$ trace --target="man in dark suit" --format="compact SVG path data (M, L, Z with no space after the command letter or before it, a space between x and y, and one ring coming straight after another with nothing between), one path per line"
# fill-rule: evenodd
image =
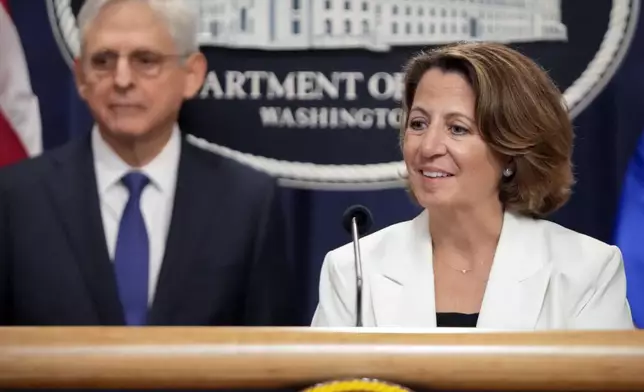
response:
M97 124L90 135L36 158L0 171L0 324L19 325L293 325L296 310L292 304L294 274L286 250L278 187L271 177L186 143L176 122L182 101L195 95L201 86L208 66L196 43L196 22L191 10L181 1L95 1L86 2L79 16L82 52L74 67L79 93L88 104Z

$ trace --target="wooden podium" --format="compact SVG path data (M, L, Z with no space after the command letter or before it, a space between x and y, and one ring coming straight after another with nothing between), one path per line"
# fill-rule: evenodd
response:
M644 390L644 331L610 332L589 332L507 333L449 330L432 333L410 330L357 329L343 330L303 328L155 328L53 327L39 328L0 328L0 388L50 388L175 389L274 388L304 389L323 382L361 378L373 378L415 390L472 390L595 391Z

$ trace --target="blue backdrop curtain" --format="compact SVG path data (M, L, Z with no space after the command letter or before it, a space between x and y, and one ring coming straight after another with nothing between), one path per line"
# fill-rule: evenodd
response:
M640 26L636 33L628 55L615 76L588 108L575 119L576 143L574 159L577 182L572 198L566 206L550 218L556 222L609 243L613 243L616 214L626 169L644 125L644 32ZM404 190L346 192L294 190L285 191L285 204L289 218L292 247L301 267L302 293L305 303L302 310L302 323L308 323L313 312L317 298L318 274L325 252L347 242L349 238L340 225L341 214L351 204L360 203L369 207L375 215L374 230L414 216L419 210L408 199ZM83 102L79 100L69 68L65 62L53 37L44 1L11 0L10 5L25 49L34 90L40 100L44 134L44 145L46 149L54 148L89 131L91 126L91 119ZM639 241L644 244L644 232ZM635 290L644 290L644 284Z

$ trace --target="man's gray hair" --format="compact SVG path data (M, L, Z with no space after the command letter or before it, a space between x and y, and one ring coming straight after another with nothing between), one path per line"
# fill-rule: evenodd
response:
M191 5L195 0L88 0L84 2L77 18L80 33L81 51L84 42L84 38L87 28L99 14L103 7L112 2L117 1L142 1L148 4L162 19L166 21L169 31L175 42L176 47L180 54L190 54L198 51L199 47L197 34L198 25L197 14Z

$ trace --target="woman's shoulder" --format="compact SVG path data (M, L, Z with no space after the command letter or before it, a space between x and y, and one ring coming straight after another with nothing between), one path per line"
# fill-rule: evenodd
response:
M525 235L531 238L536 242L546 247L551 262L559 266L565 266L569 265L575 267L582 265L586 268L595 269L603 269L610 261L617 261L621 263L621 252L617 247L586 234L575 231L560 224L546 219L536 219L521 217L517 218L526 228Z
M361 257L363 264L367 264L381 258L393 247L397 247L417 234L415 227L415 223L421 218L422 214L413 219L398 222L385 227L363 237L359 241ZM353 242L347 242L347 243L328 252L325 258L325 262L329 263L333 263L336 268L340 268L344 267L354 269L354 255Z
M573 230L553 221L544 219L519 218L524 220L541 232L551 245L556 246L560 246L570 248L587 249L589 248L596 251L609 250L615 247L589 235Z
M541 255L536 257L541 259L551 272L548 285L552 300L556 307L566 314L568 326L574 329L596 329L633 328L626 295L626 279L622 255L618 247L550 221L544 220L526 220L523 235L530 239L532 248L525 249L524 254Z

